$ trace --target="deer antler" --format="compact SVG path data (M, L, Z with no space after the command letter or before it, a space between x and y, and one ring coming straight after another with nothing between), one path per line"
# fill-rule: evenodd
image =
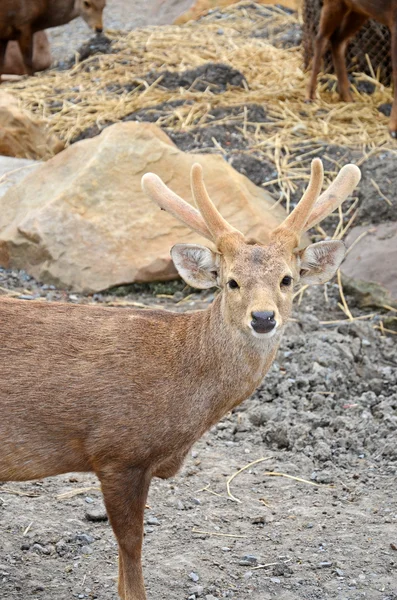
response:
M205 187L202 174L202 168L200 164L196 163L192 166L191 173L191 186L194 199L200 211L198 211L167 187L158 176L152 173L145 174L142 179L142 187L146 194L161 207L187 226L209 240L216 243L223 234L229 233L239 232L225 221L211 200Z
M321 221L335 210L351 194L358 184L361 178L361 171L356 165L348 164L343 167L336 178L326 191L320 196L315 204L313 209L308 217L303 230L306 231Z
M196 163L192 166L191 173L191 187L195 202L211 233L216 242L221 236L227 233L235 233L238 231L228 223L219 212L211 200L205 187L201 165Z
M168 212L191 229L195 231L207 239L213 242L213 237L204 220L200 213L194 208L165 185L161 179L156 175L152 173L147 173L142 178L142 187L145 193L164 210Z
M311 174L309 184L301 199L298 204L283 222L281 227L295 233L300 234L304 229L305 224L320 194L323 183L323 166L320 159L316 158L311 162Z
M311 175L308 187L299 203L282 224L273 231L272 236L276 237L280 236L284 237L287 244L296 246L302 233L321 221L334 211L352 192L359 182L361 177L360 169L356 166L352 164L345 165L341 170L336 178L326 191L319 196L323 181L323 168L320 159L313 159L311 167Z

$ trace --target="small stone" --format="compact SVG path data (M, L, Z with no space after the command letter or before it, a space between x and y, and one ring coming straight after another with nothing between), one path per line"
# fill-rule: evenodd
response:
M99 508L91 507L93 508L88 508L85 513L85 517L88 521L95 522L103 522L108 520L108 517L105 509L103 508Z
M272 577L271 576L270 581L274 583L279 584L281 580L280 579L275 577Z
M76 534L75 539L75 540L84 544L91 544L94 542L94 538L88 534L82 533L80 534Z
M338 568L335 569L335 574L339 577L344 577L344 571Z
M194 582L197 583L199 580L199 575L194 572L192 572L189 574L189 578Z
M147 524L150 525L160 526L160 521L155 517L148 517L147 520Z
M189 590L189 594L190 594L196 598L201 596L204 590L203 586L197 585L196 586L192 586Z
M329 561L322 561L324 562L320 562L318 566L320 568L329 568L333 566L333 563Z
M93 549L89 546L85 545L81 547L81 552L86 555L91 554L93 553Z
M90 504L94 503L94 500L90 497L86 497L85 500L86 503Z
M253 555L247 554L248 555L244 555L239 561L239 565L244 566L253 566L257 565L258 561L257 557Z
M390 542L390 548L395 551L397 551L397 544L396 544L392 542L391 544Z
M49 555L51 554L51 550L47 547L40 545L42 544L36 543L32 545L32 550L36 551L41 554L45 555Z

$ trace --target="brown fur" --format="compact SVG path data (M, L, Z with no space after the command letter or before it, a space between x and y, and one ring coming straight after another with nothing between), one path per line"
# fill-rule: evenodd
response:
M34 72L46 70L51 66L52 60L49 41L45 31L39 31L33 35L33 70ZM7 48L3 70L5 74L20 75L26 75L26 70L18 43L15 41L10 41L7 46Z
M5 55L9 41L14 40L18 42L26 72L30 75L34 72L33 51L33 34L39 31L65 24L79 16L83 18L90 27L98 31L103 31L102 14L107 0L87 0L88 6L84 0L1 0L0 5L0 75L6 72L4 68Z
M389 124L389 129L391 136L397 138L397 0L324 0L321 16L319 31L315 43L312 72L308 86L307 97L309 101L314 100L318 74L320 70L321 60L330 41L334 66L338 80L340 99L346 102L352 101L345 61L345 52L349 38L353 37L365 22L369 19L374 19L390 28L392 40L392 54L394 97L391 116Z
M247 244L242 234L221 222L210 200L200 201L207 213L207 222L183 209L183 199L175 214L193 226L217 231L216 252L197 245L176 245L172 251L178 269L200 287L218 286L222 290L208 310L186 314L0 299L1 336L0 357L1 370L0 391L0 481L34 479L74 471L94 471L100 480L108 515L119 545L119 594L123 600L146 600L141 562L144 509L151 477L167 478L175 475L190 448L203 433L253 392L268 370L274 358L292 307L293 286L283 284L284 276L291 276L298 282L302 268L306 275L317 268L319 273L311 278L323 280L318 261L325 261L326 277L330 278L342 259L344 246L337 241L315 244L297 253L295 246L299 234L284 231L282 226L275 232L268 246ZM274 311L277 327L262 335L252 327L253 311ZM357 169L346 166L338 185L340 203L358 181ZM154 175L148 175L146 181L154 196L163 194ZM323 216L329 213L330 205L327 193L319 200ZM299 205L292 214L291 223L299 212ZM309 184L310 195L319 187ZM200 175L199 166L194 166L196 179ZM232 278L239 287L229 285ZM195 192L200 195L200 181Z

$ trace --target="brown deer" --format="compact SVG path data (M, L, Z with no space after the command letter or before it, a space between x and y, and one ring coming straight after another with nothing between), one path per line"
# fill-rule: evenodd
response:
M214 424L255 390L272 363L291 312L294 283L323 283L332 277L345 255L342 241L323 241L298 250L301 234L333 211L354 189L360 178L360 170L354 165L344 166L328 190L319 196L322 185L322 163L316 159L312 165L311 181L301 201L280 226L273 231L268 245L247 242L243 235L224 220L210 199L204 186L200 164L192 167L192 192L199 211L177 196L154 174L144 175L143 189L161 207L214 244L215 250L196 244L177 244L170 250L178 272L187 283L198 288L218 287L221 291L207 310L181 314L154 310L143 311L105 307L0 299L1 331L0 360L0 481L24 481L70 472L95 472L100 480L107 512L119 545L119 595L124 600L146 600L141 564L144 508L152 477L167 478L174 476L192 445Z
M4 61L8 43L12 40L16 40L19 45L26 71L30 75L34 73L33 52L33 34L39 31L65 24L76 18L81 16L91 28L98 32L102 32L103 28L102 17L103 11L107 0L1 0L0 5L0 77L4 72Z
M315 41L312 71L307 91L307 100L311 101L315 99L316 86L322 58L330 41L333 62L338 81L340 100L347 102L352 101L345 59L346 48L349 38L353 37L368 19L374 19L389 27L391 32L392 44L391 50L393 70L394 97L389 125L389 130L392 137L397 139L397 0L344 0L324 0L321 15L319 30Z

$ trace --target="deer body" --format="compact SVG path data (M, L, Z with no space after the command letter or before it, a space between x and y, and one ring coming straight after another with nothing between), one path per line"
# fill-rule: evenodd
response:
M161 477L163 464L181 460L204 431L254 391L270 365L280 337L272 338L271 347L255 348L238 343L221 319L219 297L208 310L187 314L33 302L27 307L24 302L0 298L0 310L3 342L0 351L2 374L0 385L1 410L0 437L3 448L0 459L0 480L30 480L72 471L98 471L110 458L117 461L121 468L142 467ZM29 320L24 326L22 348L20 339L21 331L14 325L24 319L28 308ZM111 422L112 436L105 435ZM26 402L34 409L26 414ZM170 343L170 330L176 340Z
M1 0L0 7L0 76L3 72L3 68L8 42L16 39L20 48L26 70L30 74L34 72L33 57L33 37L34 33L50 28L63 25L80 16L85 20L90 27L98 32L102 31L102 14L107 0Z
M318 75L321 65L321 60L330 42L335 71L338 81L340 100L348 102L352 101L352 96L349 87L349 83L345 60L345 54L348 40L355 35L368 19L373 19L388 27L391 33L392 45L391 51L392 57L394 97L389 125L389 129L391 136L397 138L397 0L380 0L376 2L372 0L324 0L322 9L318 34L315 41L312 71L307 91L307 97L309 101L314 100Z
M254 391L272 363L291 310L293 293L292 279L318 283L329 280L345 254L340 241L321 242L298 251L300 233L319 221L341 203L359 181L359 170L351 165L344 168L329 189L318 198L322 181L321 161L313 161L311 182L302 200L282 225L274 231L268 246L246 242L244 236L224 221L206 193L199 164L192 168L192 189L199 213L165 186L157 176L148 173L143 179L144 189L157 203L191 228L216 244L216 251L194 244L177 244L171 251L175 265L185 281L200 288L219 287L221 291L208 310L183 314L0 299L1 338L0 361L2 367L0 385L0 481L34 479L74 471L94 471L100 480L108 515L119 545L119 595L124 600L146 600L141 564L144 508L152 476L167 478L176 474L188 450L203 433Z

